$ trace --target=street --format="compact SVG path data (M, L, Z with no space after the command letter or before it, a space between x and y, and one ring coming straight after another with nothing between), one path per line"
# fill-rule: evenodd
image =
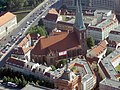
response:
M0 66L1 66L5 65L3 64L8 57L10 56L11 52L11 51L17 43L18 43L19 39L23 38L28 29L32 26L38 25L37 24L41 17L44 16L48 11L51 5L52 5L58 1L56 0L45 0L44 2L39 5L25 17L19 22L17 28L15 29L0 41L0 45L3 47L0 47L0 52L1 50L0 54L2 54L1 58L0 59ZM1 49L2 48L4 49ZM3 51L5 52L2 52Z

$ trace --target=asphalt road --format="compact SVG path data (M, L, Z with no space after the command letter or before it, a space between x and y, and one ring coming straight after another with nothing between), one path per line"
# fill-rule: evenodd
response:
M8 50L4 53L1 54L3 54L1 58L0 59L0 66L1 66L5 65L3 64L8 57L10 56L11 52L11 51L15 46L17 42L18 44L19 39L23 37L27 31L31 26L37 25L38 22L42 16L44 16L48 11L51 6L52 5L58 1L56 0L45 0L44 2L39 5L25 17L19 22L17 28L15 29L0 41L0 45L4 47L7 46L6 44L10 43ZM21 34L21 35L18 34L22 33ZM14 38L14 42L13 40Z

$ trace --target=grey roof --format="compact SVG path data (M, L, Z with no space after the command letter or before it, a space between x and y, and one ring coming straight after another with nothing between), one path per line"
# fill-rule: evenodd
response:
M111 31L115 31L120 32L120 25L119 23L118 27L115 28Z
M100 82L100 84L112 87L119 89L120 89L120 82L118 81L106 78Z
M69 80L67 81L72 81L76 76L73 72L69 70L70 71L64 71L64 72L60 78L60 79Z
M114 51L102 60L101 61L101 62L106 70L108 74L109 74L111 79L117 80L117 78L115 77L118 73L115 69L111 62L112 62L113 58L117 57L120 53L120 48ZM104 74L105 74L105 73L104 72Z
M28 84L21 90L55 90L53 89L52 89L40 86L36 86Z
M71 63L69 64L76 63L80 64L84 66L84 69L81 69L86 71L86 74L85 72L81 72L83 73L82 80L82 82L85 82L92 77L93 77L93 73L92 73L91 69L86 60L78 58L74 59L76 60L71 61Z

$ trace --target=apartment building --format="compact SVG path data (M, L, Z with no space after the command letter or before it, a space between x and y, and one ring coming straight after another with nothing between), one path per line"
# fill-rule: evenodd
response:
M112 79L118 81L119 81L120 76L119 75L119 74L115 68L117 67L115 66L118 66L120 62L120 48L114 51L106 57L100 61L99 61L98 65L99 69L99 72L102 77L103 78L107 78Z
M5 36L9 34L17 25L17 20L16 15L13 14L9 12L6 13L1 16L0 17L0 39L1 39Z
M120 12L120 8L119 10L120 6L120 0L81 0L82 2L82 7L85 9L91 8L94 9L103 9L114 10L118 12ZM65 5L67 5L65 6L69 9L74 9L76 5L76 0L62 0L62 4Z
M118 25L118 19L117 21L116 17L114 13L111 13L111 11L101 10L97 10L94 15L96 16L97 20L97 24L95 25L90 25L88 28L87 32L87 36L90 37L92 36L96 41L101 41L106 39L107 38L108 38L110 31L117 27Z
M107 46L108 42L105 40L103 41L102 41L97 45L92 48L92 49L87 52L86 56L90 58L96 58L103 59L101 58L105 57L106 52L107 50Z
M91 0L91 7L95 8L96 9L103 9L114 10L118 12L120 12L120 8L119 10L120 6L120 0Z
M89 90L93 89L96 83L96 77L90 66L88 62L86 62L86 60L80 58L76 58L72 61L71 62L69 66L70 69L74 67L75 67L78 72L80 72L77 74L81 76L81 90Z
M117 81L110 79L106 78L100 82L99 85L99 90L120 90L120 82L118 81Z
M112 30L109 35L109 40L114 41L120 42L120 24L119 26Z
M77 2L77 0L62 0L62 4L64 5L69 9L75 9ZM89 6L90 0L81 0L82 6L83 8L87 8L85 7Z

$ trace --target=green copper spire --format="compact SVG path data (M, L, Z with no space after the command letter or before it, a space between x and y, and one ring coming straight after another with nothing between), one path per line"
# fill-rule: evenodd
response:
M83 15L82 11L81 0L77 0L76 11L75 24L74 25L77 29L81 30L85 30L86 28L83 21Z

